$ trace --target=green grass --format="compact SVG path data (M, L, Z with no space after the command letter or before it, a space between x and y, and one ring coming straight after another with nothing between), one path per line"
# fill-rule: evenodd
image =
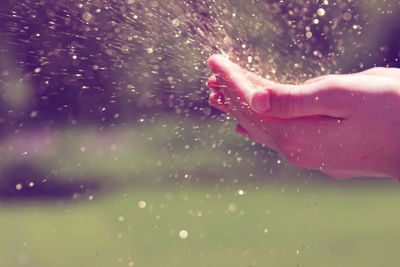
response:
M316 188L288 186L285 190L276 186L262 186L258 188L227 187L187 186L183 188L167 187L152 187L130 188L104 196L94 196L93 200L82 199L76 202L38 203L18 203L4 205L0 208L1 216L0 223L1 247L0 266L129 266L129 259L133 260L135 266L398 266L398 248L400 215L397 211L400 200L397 187L358 188L333 185ZM179 237L179 230L188 230L189 236L186 240ZM146 208L138 208L138 201L146 201ZM236 210L228 211L232 203L236 205ZM246 193L240 196L237 191L242 188Z
M400 239L399 184L388 179L338 181L310 172L290 167L285 163L277 165L277 155L241 137L232 135L231 124L222 124L217 121L210 124L204 123L199 127L187 121L178 125L167 119L155 123L103 131L91 129L64 129L53 135L54 147L42 154L29 151L25 145L16 146L19 141L7 140L0 145L1 165L5 169L11 162L30 161L39 168L58 173L53 179L84 183L88 176L102 185L101 189L66 199L1 199L0 204L0 266L67 267L154 266L319 266L398 266L398 243ZM189 234L188 239L181 239L178 233L185 229ZM146 208L138 208L138 201L146 201ZM246 192L240 196L239 190Z

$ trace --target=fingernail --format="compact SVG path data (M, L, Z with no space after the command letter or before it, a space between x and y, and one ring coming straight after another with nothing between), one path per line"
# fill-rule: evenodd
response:
M259 113L262 113L269 112L271 108L270 101L270 94L268 91L264 90L263 91L259 91L253 94L251 101L251 106L253 110Z

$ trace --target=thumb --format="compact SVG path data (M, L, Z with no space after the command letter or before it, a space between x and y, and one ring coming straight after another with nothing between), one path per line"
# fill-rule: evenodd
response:
M269 86L265 89L254 92L251 97L250 105L254 111L270 116L282 118L292 118L319 115L335 117L343 117L347 105L346 101L351 92L345 89L346 87L340 79L335 79L338 81L332 81L331 77L316 82L300 85L295 85L277 84Z

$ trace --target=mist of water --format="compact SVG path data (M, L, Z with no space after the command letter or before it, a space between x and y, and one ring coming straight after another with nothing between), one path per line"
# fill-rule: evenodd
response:
M3 62L12 62L3 68L3 80L14 69L18 69L28 84L32 84L40 98L39 103L52 103L60 113L71 109L73 118L86 113L100 114L115 109L112 118L120 116L117 106L153 107L161 105L176 109L179 113L183 110L206 110L205 115L211 112L207 105L207 89L205 83L210 73L206 66L207 57L215 53L222 53L244 67L274 81L296 83L317 75L341 71L346 58L356 49L360 55L363 45L360 41L366 19L358 14L359 3L344 1L268 1L254 0L250 1L220 0L172 1L110 0L72 1L22 1L14 4L13 8L4 15L8 28L3 30L10 40L4 43ZM82 107L77 112L74 105ZM347 48L350 42L353 48ZM104 116L102 120L110 120Z

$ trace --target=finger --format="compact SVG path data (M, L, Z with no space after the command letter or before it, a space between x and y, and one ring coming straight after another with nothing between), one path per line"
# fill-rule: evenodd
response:
M249 103L251 95L253 91L253 86L250 81L247 77L247 72L242 68L225 57L221 55L212 55L208 60L208 64L211 70L215 73L218 84L221 84L220 89L224 92L225 96L232 100L236 103L240 102L244 102Z
M222 73L230 72L231 70L236 72L243 71L241 67L231 61L226 57L220 54L217 54L210 56L207 61L209 67L215 74ZM229 71L225 70L229 69Z
M219 89L219 86L215 75L212 75L208 80L207 84L214 91L210 93L209 102L212 106L224 112L229 113L230 111L229 106L225 100L225 99L222 93Z
M215 75L210 76L207 82L207 86L212 89L216 91L219 90L220 86L218 84L217 79Z
M271 116L282 118L292 118L318 115L329 116L339 118L343 118L347 115L346 110L350 101L356 100L351 97L351 91L346 89L346 82L340 78L336 77L334 78L327 78L317 82L300 85L288 85L278 84L270 86L263 90L253 93L250 104L256 112Z
M213 91L215 92L211 92L209 98L209 104L215 108L221 111L226 113L231 114L231 111L229 106L226 102L223 95L220 91Z
M246 76L246 72L239 66L228 59L221 55L214 55L209 58L208 62L209 66L213 71L219 84L227 85L228 88L220 87L227 98L228 104L231 100L237 108L244 103L251 105L256 112L271 116L283 118L291 118L316 115L323 115L342 118L343 106L341 106L343 94L337 93L344 90L334 90L342 79L338 77L326 78L318 82L301 85L288 85L272 84L268 86L266 90L254 90L254 87Z
M254 73L246 71L246 77L252 82L255 87L258 87L255 89L262 89L266 87L267 86L276 84L276 83L272 81Z

